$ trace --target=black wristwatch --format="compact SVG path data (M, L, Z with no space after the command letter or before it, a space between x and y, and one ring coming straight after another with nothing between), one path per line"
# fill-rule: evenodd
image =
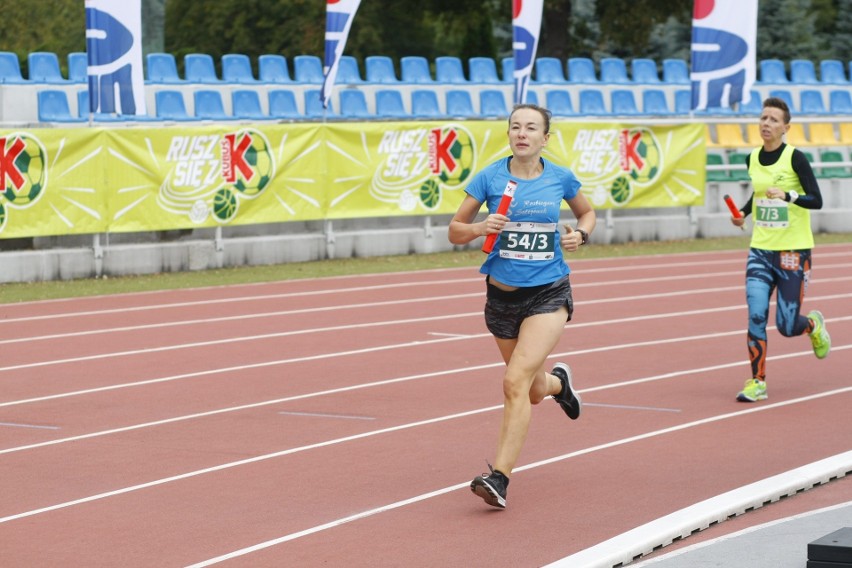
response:
M575 230L580 233L582 237L581 245L583 245L587 244L589 237L589 235L585 230L578 228Z

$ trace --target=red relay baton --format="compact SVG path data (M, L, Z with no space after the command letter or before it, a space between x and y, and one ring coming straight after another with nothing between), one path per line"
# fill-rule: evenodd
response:
M738 209L736 205L732 199L728 194L724 194L723 198L729 209L731 213L734 218L742 218L742 212ZM746 230L741 225L741 230Z
M500 202L496 212L498 214L505 215L508 210L514 195L517 184L518 183L510 179L505 188ZM481 250L485 253L491 253L495 244L499 233L492 233L487 236Z

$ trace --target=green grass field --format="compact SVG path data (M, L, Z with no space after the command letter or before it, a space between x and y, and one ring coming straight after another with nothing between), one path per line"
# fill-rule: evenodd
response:
M368 273L400 272L452 267L479 266L485 257L477 249L458 252L316 261L281 265L244 267L192 272L170 273L142 276L47 282L0 284L0 304L39 300L160 290L203 287ZM601 245L593 244L568 257L579 259L668 254L720 250L747 250L749 241L746 235L728 238L704 239ZM814 235L818 246L822 244L852 242L852 234L845 233Z

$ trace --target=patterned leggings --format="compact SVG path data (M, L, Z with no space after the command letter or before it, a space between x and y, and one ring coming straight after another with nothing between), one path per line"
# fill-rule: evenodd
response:
M746 274L746 295L749 314L748 337L748 347L753 376L765 381L766 372L767 338L766 329L769 312L769 303L773 290L777 288L776 326L781 335L787 337L798 336L812 329L810 320L800 314L801 307L810 274L811 264L811 250L785 251L770 251L752 248L749 253Z

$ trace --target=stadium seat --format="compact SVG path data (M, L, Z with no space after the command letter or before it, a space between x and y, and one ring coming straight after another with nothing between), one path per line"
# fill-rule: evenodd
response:
M706 166L717 166L721 169L712 169L708 168L706 171L706 182L726 182L731 181L730 173L727 169L723 169L722 166L725 166L722 154L714 152L707 152L706 157Z
M221 60L223 81L236 84L253 84L258 82L253 73L249 55L230 53L222 55Z
M0 53L0 84L22 84L27 82L23 77L21 72L20 63L17 54L13 52L4 51Z
M576 116L577 113L574 110L570 94L567 90L556 89L546 91L545 99L547 108L551 111L553 116L560 117Z
M852 177L848 168L844 166L823 166L821 169L821 177L842 178L847 178ZM843 158L840 152L835 150L826 150L821 152L820 153L820 161L824 163L837 162L844 162Z
M758 123L750 122L745 125L746 131L745 141L747 145L752 146L758 146L762 145L763 141L760 135L760 129Z
M502 78L504 83L514 83L514 57L504 57L501 62Z
M340 117L348 119L364 119L370 117L365 94L362 90L354 89L345 89L340 91L339 99Z
M803 124L800 122L792 122L785 136L786 142L796 147L805 146L809 144L809 142L805 133Z
M636 104L635 98L632 90L624 89L616 89L610 92L611 100L611 109L612 114L627 116L634 116L640 114L639 110Z
M737 114L744 115L750 115L759 116L762 111L762 100L758 91L754 90L750 91L751 97L748 102L738 104Z
M165 120L185 121L194 120L187 112L184 100L183 95L180 91L172 90L159 90L155 94L156 117Z
M750 178L747 169L742 168L740 169L734 169L730 170L730 176L732 181L745 182L749 182ZM746 158L749 154L745 152L732 152L728 158L729 165L745 165L746 161Z
M324 80L323 68L321 59L317 56L313 55L298 55L293 58L294 68L294 79L296 83L313 84L322 84Z
M636 58L631 63L631 76L634 83L641 84L657 84L661 82L659 76L656 63L653 59L643 58Z
M829 92L829 111L833 114L852 114L852 97L848 90L833 90Z
M847 146L852 146L852 123L845 122L845 123L838 123L839 140L840 144Z
M456 118L472 118L478 116L473 107L472 100L469 92L465 90L449 90L445 93L446 105L446 114L451 117Z
M86 120L78 116L72 115L66 92L63 90L44 89L38 91L37 96L38 116L39 122L57 122L66 123L83 122Z
M201 53L191 53L184 56L184 74L186 81L190 83L202 84L221 83L216 73L214 61L212 55Z
M440 110L439 102L435 91L430 89L416 89L411 92L411 99L412 117L419 119L430 119L443 117L444 115Z
M232 115L235 119L254 120L264 120L270 118L263 112L258 91L251 89L238 89L231 92L232 110Z
M340 59L335 83L343 85L350 84L363 84L364 80L361 75L357 59L352 56L343 55Z
M691 113L692 109L692 95L691 90L685 89L675 91L675 106L674 113L680 115L687 115Z
M808 124L808 141L810 145L821 146L835 146L841 144L835 134L833 123L827 123L813 122Z
M689 68L686 60L677 58L669 58L663 60L663 82L670 84L690 84Z
M321 94L321 90L317 89L304 90L304 107L305 109L304 116L310 119L318 119L337 118L338 116L334 108L333 101L329 101L328 107L324 109Z
M88 65L87 54L84 52L70 52L67 57L69 80L75 83L88 83Z
M582 115L594 115L599 116L609 114L606 109L602 93L598 90L584 89L579 92L579 113Z
M369 56L365 58L366 76L367 83L386 84L395 84L400 82L397 77L392 59L387 56Z
M759 61L759 83L768 84L786 84L790 82L787 76L784 62L778 59L765 59Z
M57 54L53 52L32 52L28 54L28 77L31 82L51 84L64 84L70 82L62 76Z
M716 143L721 146L731 148L745 147L751 145L746 142L743 136L742 128L739 124L731 123L719 123L715 125L716 133Z
M600 64L600 81L609 84L626 84L630 82L627 72L626 62L620 58L609 57L601 59Z
M790 76L791 82L797 85L814 85L818 83L815 67L812 61L803 59L795 59L790 62Z
M401 73L401 78L403 82L417 84L433 84L435 81L431 74L428 61L425 57L419 56L405 56L400 59Z
M568 81L572 83L580 83L584 84L591 83L597 83L598 81L595 70L594 63L590 58L578 57L568 58Z
M462 65L461 59L453 56L440 56L435 59L436 71L436 82L444 84L464 84L468 83Z
M218 90L213 90L203 89L193 92L194 106L194 116L199 119L206 120L228 120L233 118L225 112L221 94Z
M790 90L784 89L774 89L769 92L769 96L778 98L784 101L792 112L798 111L798 107L794 104L792 94Z
M379 89L375 93L376 116L382 118L409 118L411 114L406 111L401 91L394 89Z
M669 115L673 113L669 108L665 93L665 92L660 89L646 89L642 91L642 99L643 103L642 108L644 114L655 115Z
M847 84L849 83L843 63L839 60L822 60L820 63L820 82L825 85L838 84Z
M509 111L507 106L505 97L502 91L494 89L481 90L479 94L480 110L479 114L483 117L503 119L509 117Z
M266 54L258 56L259 76L260 81L266 83L280 84L293 82L289 72L289 67L285 56L274 54Z
M538 100L538 96L536 92L531 89L527 89L525 98L524 102L528 104L533 104L537 105L539 104Z
M556 84L563 84L567 83L563 66L562 60L554 57L541 57L536 59L535 66L535 82L539 83Z
M268 96L268 111L270 118L292 120L301 118L302 114L299 112L294 92L290 90L280 89L274 89L269 91Z
M147 82L155 84L177 84L185 82L179 77L175 57L169 53L150 53L146 55L147 71Z
M102 113L97 112L92 113L90 107L89 89L82 89L77 93L78 109L78 116L84 120L88 120L90 115L94 122L113 122L136 121L149 120L150 118L146 115L123 116L114 114Z
M497 84L501 83L497 70L495 59L488 57L472 57L468 59L470 82L478 84Z
M822 92L817 90L802 90L800 93L800 112L804 114L826 114L827 112L823 101Z

